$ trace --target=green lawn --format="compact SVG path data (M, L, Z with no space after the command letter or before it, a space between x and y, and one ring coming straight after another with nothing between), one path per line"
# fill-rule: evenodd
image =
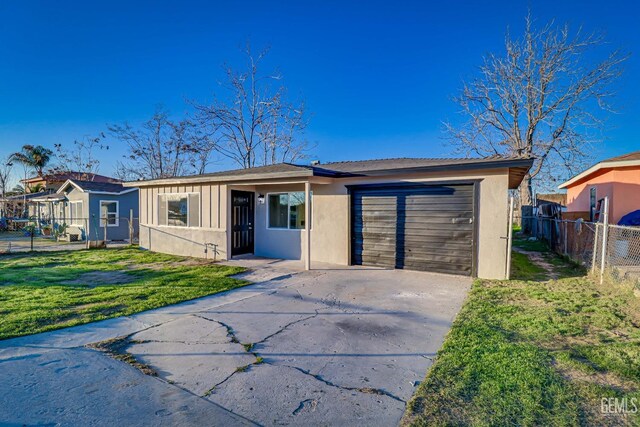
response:
M512 261L515 280L505 281L476 280L432 368L409 404L403 423L413 425L502 425L525 426L610 425L640 425L640 416L601 416L601 398L637 398L636 404L640 411L640 302L630 288L613 285L599 285L583 275L579 268L546 251L544 255L561 279L544 281L546 271L531 263L525 254L517 254ZM532 242L526 244L527 250L536 250L536 245Z
M62 251L0 256L0 339L26 335L131 314L188 300L243 286L248 282L228 277L244 270L238 267L224 266L207 261L150 252L131 247L118 249Z

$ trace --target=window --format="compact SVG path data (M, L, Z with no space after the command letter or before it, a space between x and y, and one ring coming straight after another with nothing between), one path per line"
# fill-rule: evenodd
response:
M305 229L305 192L293 192L291 193L268 194L268 228L283 229Z
M100 200L100 226L102 227L106 226L115 227L119 226L119 205L118 201L104 201Z
M592 222L596 219L597 204L597 200L596 187L591 187L590 190L590 219Z
M158 211L158 224L161 225L183 227L200 227L200 199L198 193L188 193L186 194L160 194L158 201L159 206Z
M80 226L84 226L83 205L83 201L69 201L70 223L71 225Z

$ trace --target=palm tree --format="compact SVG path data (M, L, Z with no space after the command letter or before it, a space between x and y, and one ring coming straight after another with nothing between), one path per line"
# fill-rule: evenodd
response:
M9 162L14 161L23 164L25 167L25 187L27 187L26 177L27 169L34 168L38 176L43 176L43 170L49 162L53 153L53 151L42 146L41 145L35 146L27 144L23 146L20 152L16 152L10 155ZM28 210L26 200L26 190L23 194L23 207L24 211L23 213L26 217Z
M10 161L15 161L20 163L35 170L38 175L42 177L44 169L50 161L53 154L53 151L40 145L36 146L28 145L24 145L21 151L11 154Z
M38 183L34 185L28 187L28 193L34 194L32 193L37 193L41 192L45 190L45 186L41 183Z
M13 195L24 194L25 194L25 189L23 185L19 184L18 184L14 186L14 188L9 192L12 193Z

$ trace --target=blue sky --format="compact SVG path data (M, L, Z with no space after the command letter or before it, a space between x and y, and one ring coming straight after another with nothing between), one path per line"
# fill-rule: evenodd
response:
M510 1L486 2L350 2L264 1L223 2L161 1L59 2L0 2L0 157L16 150L23 144L69 144L75 139L105 130L107 123L138 122L150 116L156 105L163 104L177 116L186 110L184 98L206 100L222 77L222 63L242 60L239 48L249 39L254 47L271 46L267 67L280 67L291 95L304 98L312 115L307 137L317 145L312 156L326 162L334 160L408 156L432 157L452 154L443 139L442 121L456 118L456 107L449 99L461 87L461 80L472 77L486 52L501 52L506 28L519 35L528 7L540 23L551 19L605 32L612 48L619 47L632 54L618 88L619 113L609 118L606 141L595 152L597 159L639 150L640 94L640 27L637 21L640 11L633 1ZM115 161L124 151L114 144L102 161L101 172L111 175ZM213 167L221 170L231 165L222 161Z

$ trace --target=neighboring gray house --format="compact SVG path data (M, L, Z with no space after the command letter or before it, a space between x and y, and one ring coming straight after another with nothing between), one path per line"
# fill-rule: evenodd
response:
M32 200L48 206L48 211L52 213L50 219L53 224L67 224L69 233L78 234L80 239L103 240L106 232L106 240L129 240L131 231L129 224L130 217L134 217L133 234L137 236L137 220L139 213L138 188L125 188L121 183L85 181L68 179L55 193Z

